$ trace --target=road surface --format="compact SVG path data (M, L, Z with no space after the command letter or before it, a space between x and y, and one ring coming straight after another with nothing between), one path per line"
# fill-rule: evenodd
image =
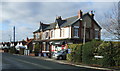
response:
M2 71L101 71L103 70L98 70L92 69L81 67L77 67L70 65L61 64L54 62L44 60L36 58L34 58L30 56L25 56L15 55L7 53L2 53Z

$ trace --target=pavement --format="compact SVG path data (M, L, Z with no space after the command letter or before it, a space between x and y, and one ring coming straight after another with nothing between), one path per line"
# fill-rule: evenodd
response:
M30 56L18 55L6 53L2 53L2 71L28 71L26 70L31 71L112 71L110 70L104 70L98 69L88 68L84 66L85 67L81 66L66 64L68 63L66 62L63 63L62 60L57 60L41 57L36 57Z
M66 60L58 60L46 57L36 56L30 56L33 58L42 59L43 60L55 62L57 63L70 65L78 67L83 67L87 68L96 69L108 71L120 71L120 69L110 68L97 67L85 65L86 64L76 64L72 62L70 62ZM23 56L24 56L24 55L23 54Z
M40 57L32 56L33 58L37 58L42 59L48 61L57 62L55 63L65 64L72 65L78 67L83 67L87 68L96 69L108 71L120 71L120 69L117 70L115 69L106 68L96 67L86 65L80 64L79 65L68 61L66 60L57 60L46 57Z

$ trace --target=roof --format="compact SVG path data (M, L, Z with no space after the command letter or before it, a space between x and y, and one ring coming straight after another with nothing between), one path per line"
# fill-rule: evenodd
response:
M47 24L44 24L40 22L40 26L38 30L34 31L33 33L44 31L45 29L46 28L51 25Z
M67 18L62 20L61 16L58 18L56 18L55 22L48 24L44 24L42 23L39 28L39 29L32 33L39 32L42 30L43 31L52 29L57 28L54 26L58 25L60 28L63 27L70 26L74 24L75 23L81 19L77 17L79 16L75 16ZM82 18L83 18L88 15L96 24L97 26L101 28L98 24L91 16L89 13L84 13L86 14L83 14ZM40 23L41 23L41 22L40 21Z
M35 39L31 39L25 44L27 45Z

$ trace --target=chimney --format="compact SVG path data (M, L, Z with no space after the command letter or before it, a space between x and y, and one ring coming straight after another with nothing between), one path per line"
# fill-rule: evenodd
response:
M94 18L94 14L92 9L91 13L91 17Z
M81 9L79 12L78 10L78 18L82 18L82 15L83 13Z
M27 36L27 41L29 41L29 38Z
M57 16L56 19L62 20L62 17L61 16Z

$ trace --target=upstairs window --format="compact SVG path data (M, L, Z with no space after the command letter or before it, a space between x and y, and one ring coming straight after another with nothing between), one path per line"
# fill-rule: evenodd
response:
M97 29L95 29L95 39L99 39L99 30Z
M78 28L78 26L74 26L74 30L73 34L74 32L74 37L78 37L79 26Z
M38 32L36 35L37 40L38 39L40 35L39 34Z
M64 29L61 29L60 35L62 36L60 37L64 37Z
M51 38L53 38L53 34L54 35L52 30L51 33Z
M46 38L48 38L48 32L46 32Z

